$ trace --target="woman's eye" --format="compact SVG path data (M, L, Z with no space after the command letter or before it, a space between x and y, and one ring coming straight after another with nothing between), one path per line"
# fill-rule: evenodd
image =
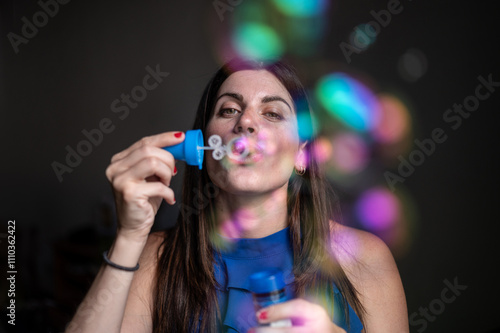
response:
M271 118L274 119L278 120L282 119L281 115L275 112L267 112L266 115Z
M237 113L238 111L236 109L232 108L224 108L226 109L222 109L219 113L221 115L233 115Z

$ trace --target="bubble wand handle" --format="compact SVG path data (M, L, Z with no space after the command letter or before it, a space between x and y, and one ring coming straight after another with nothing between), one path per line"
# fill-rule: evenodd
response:
M173 155L175 159L185 161L189 165L198 166L201 171L203 164L204 150L198 148L204 146L204 141L202 131L199 129L196 130L192 130L186 131L184 141L176 145L164 147L162 148L168 151Z
M212 155L215 160L221 160L227 153L227 148L224 144L223 146L221 137L217 135L212 135L208 140L209 146L204 146L204 139L201 129L193 130L186 131L184 141L176 145L164 147L163 148L171 153L175 159L184 161L189 165L198 166L201 171L203 165L204 151L207 150L213 150Z

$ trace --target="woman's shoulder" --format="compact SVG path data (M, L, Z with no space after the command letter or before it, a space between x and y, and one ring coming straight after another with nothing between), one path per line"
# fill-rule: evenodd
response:
M389 247L378 237L371 233L342 225L337 223L331 223L332 252L359 294L360 300L366 311L365 324L375 331L386 331L397 328L402 332L407 332L408 328L406 305L404 291L397 266Z
M332 221L330 229L333 253L340 264L346 268L359 269L379 268L388 265L392 265L395 261L389 248L384 241L372 233L346 226Z

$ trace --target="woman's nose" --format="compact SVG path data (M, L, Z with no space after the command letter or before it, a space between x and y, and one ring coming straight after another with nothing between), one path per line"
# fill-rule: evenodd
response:
M245 110L241 115L238 120L238 121L235 126L235 131L240 134L240 133L244 134L248 133L251 134L257 131L258 127L257 123L252 114L249 110Z

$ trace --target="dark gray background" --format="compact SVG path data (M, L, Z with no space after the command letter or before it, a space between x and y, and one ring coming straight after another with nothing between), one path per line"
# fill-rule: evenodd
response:
M1 1L0 77L1 187L1 268L6 261L6 221L16 219L17 261L17 328L19 332L56 332L62 330L99 265L99 252L108 246L113 234L112 195L104 173L112 155L144 136L165 131L189 129L204 85L219 65L213 27L224 27L234 13L227 12L222 23L210 1L73 1L60 6L58 14L15 54L6 36L10 31L20 34L23 16L30 18L40 8L35 1ZM418 224L411 249L397 261L406 291L409 315L439 298L444 287L443 279L456 279L468 288L429 325L424 332L488 332L499 327L498 309L499 290L495 273L498 260L497 170L494 155L498 153L496 123L500 94L497 90L455 131L448 131L449 137L404 184L414 199L418 214ZM386 8L387 1L337 1L331 7L328 31L314 57L298 60L299 70L307 72L306 64L328 59L368 75L385 87L393 87L407 95L413 106L415 138L427 138L434 128L443 126L442 116L445 110L474 92L478 76L492 74L495 81L500 81L497 62L500 55L498 22L493 8L481 2L408 0L403 3L405 9L381 32L375 45L361 55L353 54L351 64L346 63L339 46L355 25L370 19L369 11ZM102 118L110 118L116 128L60 183L50 166L54 160L64 163L66 145L74 146L83 139L82 130L96 128ZM170 75L123 121L109 109L111 102L141 83L148 65L154 68L157 64ZM397 62L402 53L410 47L420 48L428 58L429 70L419 81L409 84L398 75ZM175 208L163 208L156 229L171 224L176 214ZM2 282L0 299L5 305L6 297ZM173 184L178 192L180 178ZM415 325L411 330L417 332L421 325ZM2 315L2 325L6 323L6 316Z

